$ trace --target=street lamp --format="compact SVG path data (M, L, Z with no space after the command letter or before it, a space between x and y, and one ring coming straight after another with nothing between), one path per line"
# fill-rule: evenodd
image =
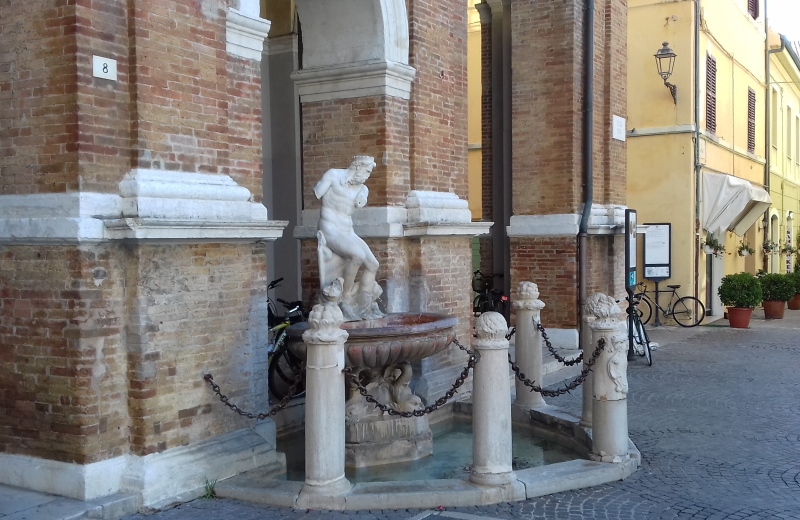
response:
M659 74L663 80L665 86L669 89L675 103L677 105L677 86L672 84L667 81L672 74L676 55L668 46L668 42L663 42L663 46L655 55L656 62Z

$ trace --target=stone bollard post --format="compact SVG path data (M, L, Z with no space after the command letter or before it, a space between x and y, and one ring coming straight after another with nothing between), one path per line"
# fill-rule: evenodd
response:
M514 478L512 470L512 452L511 407L509 381L508 348L509 342L505 337L507 330L507 323L501 314L494 312L488 312L481 315L476 322L477 339L473 343L475 349L480 355L480 360L474 368L473 391L473 468L469 481L482 485L501 485L511 483Z
M602 294L593 294L587 302L587 309L595 318L590 324L593 333L592 340L596 349L601 339L606 343L594 366L592 425L593 448L589 458L605 462L618 462L628 457L628 438L627 395L628 390L627 373L627 338L624 321L619 318L621 311L613 298Z
M540 310L546 306L539 298L539 293L537 285L531 282L520 282L517 291L517 297L512 306L516 309L515 361L521 372L527 378L542 386L542 346L543 340L540 332L533 323L540 323ZM537 408L547 405L542 396L539 392L533 392L515 377L516 396L514 404L527 409Z
M344 346L349 334L340 328L343 321L342 312L335 303L316 304L309 316L309 329L302 335L307 348L305 420L306 479L297 503L306 506L311 503L305 495L330 496L343 494L351 488L351 484L345 477L345 410L344 375L341 370L345 367Z
M587 363L593 356L596 344L593 340L591 324L595 318L587 311L585 306L581 323L581 349L583 358L582 369L586 369ZM582 389L582 413L579 425L585 428L592 428L593 388L593 371L589 371L584 381Z

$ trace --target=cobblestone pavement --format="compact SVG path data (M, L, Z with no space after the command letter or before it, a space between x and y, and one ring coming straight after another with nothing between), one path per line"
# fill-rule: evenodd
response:
M468 508L448 508L444 511L392 510L339 513L324 511L302 511L259 506L228 500L199 500L151 515L135 515L127 520L238 519L329 519L388 520L435 518L488 519L648 519L686 518L703 519L800 519L800 379L796 376L800 361L800 311L788 311L786 320L766 322L756 315L751 330L730 330L725 321L689 330L663 328L652 331L651 336L662 345L653 353L654 365L648 368L640 358L630 364L629 424L630 436L642 453L642 467L626 481L519 502ZM554 398L548 402L579 414L579 395Z

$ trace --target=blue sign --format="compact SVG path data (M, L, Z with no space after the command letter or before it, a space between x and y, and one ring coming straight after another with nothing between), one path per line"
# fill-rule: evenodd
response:
M628 286L635 286L636 284L636 271L632 271L628 273L629 275Z

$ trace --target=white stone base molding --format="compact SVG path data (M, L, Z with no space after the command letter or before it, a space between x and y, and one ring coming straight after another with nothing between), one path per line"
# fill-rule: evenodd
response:
M575 236L579 233L582 208L578 213L572 214L518 215L512 216L507 231L509 237L542 237ZM619 205L611 205L593 204L589 217L588 234L592 235L615 234L624 233L624 214L626 207Z
M229 176L144 169L134 169L120 182L118 194L92 193L61 193L0 196L0 244L20 244L95 243L113 240L157 240L163 242L226 242L272 240L281 236L287 221L270 221L264 204L252 202L252 193L235 183Z
M260 62L265 41L271 25L270 21L260 18L259 14L260 6L257 0L239 0L239 9L228 7L226 22L226 52L232 55Z
M363 238L399 238L421 236L475 236L488 234L493 222L472 222L468 202L449 192L441 192L412 190L407 197L405 207L363 207L353 215L353 223L356 234ZM319 220L319 209L303 210L301 225L295 228L293 237L303 239L315 238Z
M139 496L141 505L155 508L162 507L183 498L187 500L201 495L206 481L219 480L259 467L270 465L285 467L284 456L275 451L274 424L262 427L266 430L260 434L251 429L234 432L195 444L141 457L127 455L91 464L83 465L54 461L22 455L0 454L0 484L63 496L85 501L120 492L132 493Z

